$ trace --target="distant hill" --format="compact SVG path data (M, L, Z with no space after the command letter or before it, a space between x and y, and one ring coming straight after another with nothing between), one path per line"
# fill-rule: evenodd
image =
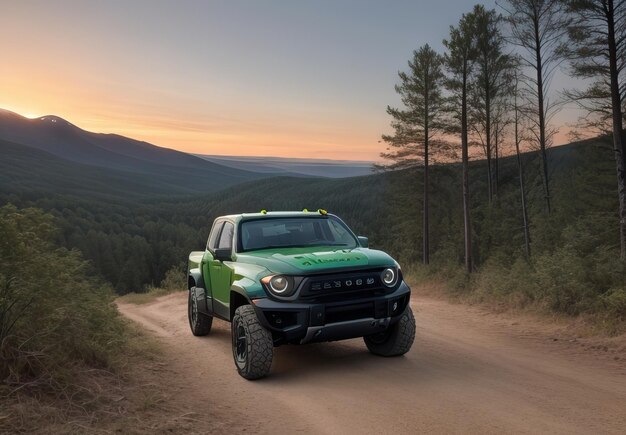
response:
M184 175L164 172L158 176L76 163L35 148L0 140L0 192L15 194L24 194L40 192L47 192L51 194L69 194L74 196L116 200L123 199L137 199L143 197L196 194L212 190L207 188L211 183L211 176L196 176L192 184ZM199 188L204 185L205 189Z
M79 185L99 179L106 188L111 179L122 180L127 192L144 191L141 182L151 186L153 194L188 193L203 193L224 188L238 183L273 175L268 173L252 172L214 163L192 155L113 134L103 134L88 132L57 116L47 116L29 119L12 112L0 109L0 137L3 156L0 166L6 180L7 173L11 174L11 181L14 185L38 183L45 188L46 183L51 187L49 174L74 180ZM26 147L19 151L19 146Z
M120 169L126 169L135 170L146 167L150 164L178 167L204 169L217 167L192 155L114 134L103 134L86 131L57 116L45 116L38 118L30 119L9 111L0 109L0 139L37 148L65 159L90 165Z
M262 173L269 173L283 175L295 175L334 178L341 178L368 175L372 174L372 162L362 161L338 160L316 159L285 158L273 157L224 156L206 155L196 154L196 156L215 163L238 169Z

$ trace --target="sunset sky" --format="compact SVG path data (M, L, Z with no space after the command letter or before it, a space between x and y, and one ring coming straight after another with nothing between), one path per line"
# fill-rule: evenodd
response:
M0 15L0 107L31 117L56 114L87 130L116 133L192 153L232 155L255 155L362 160L376 160L385 146L378 142L382 133L390 131L385 106L399 104L394 91L398 69L404 69L413 49L427 42L439 50L450 24L455 24L463 12L469 11L475 2L459 0L433 1L398 0L390 1L342 0L296 1L207 1L119 1L4 1ZM574 122L572 111L564 111L556 123ZM555 89L561 89L561 80L555 80Z

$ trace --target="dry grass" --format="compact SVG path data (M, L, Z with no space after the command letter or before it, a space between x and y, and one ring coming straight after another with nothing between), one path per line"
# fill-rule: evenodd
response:
M186 290L186 275L177 268L173 268L167 272L165 278L158 287L148 287L147 291L138 293L129 293L117 299L121 302L140 305L152 302L159 297L175 292Z
M523 316L536 323L556 327L578 338L588 338L605 339L622 343L626 338L626 322L601 313L582 314L575 316L559 313L540 303L531 304L519 299L518 295L513 294L502 297L477 290L461 292L450 286L454 285L441 276L429 275L409 269L409 271L403 271L404 277L411 288L413 294L424 297L445 300L449 302L470 305L479 306L493 313L511 316Z
M161 377L159 373L166 365L157 342L129 322L125 351L116 358L114 371L98 369L78 365L71 367L72 379L63 385L57 385L53 388L44 388L35 381L17 386L3 385L0 389L0 433L108 433L116 431L143 433L143 428L150 428L150 419L140 420L142 415L160 414L167 397L159 381Z
M125 303L137 304L138 305L149 303L155 300L159 297L163 296L176 291L180 291L182 289L172 290L161 288L150 288L147 292L137 293L129 293L125 295L118 298L118 301Z

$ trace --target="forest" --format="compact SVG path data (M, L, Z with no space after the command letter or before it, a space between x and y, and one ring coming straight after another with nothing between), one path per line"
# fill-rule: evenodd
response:
M553 211L549 216L544 212L539 158L533 151L521 156L527 173L528 216L531 223L533 254L528 260L524 248L524 233L517 180L516 156L500 158L500 190L496 205L489 205L484 159L471 162L470 169L475 270L470 276L464 272L463 261L462 206L459 189L461 170L459 163L435 165L431 171L432 206L430 232L432 256L429 266L422 265L423 228L423 168L410 168L363 177L344 179L273 178L237 186L209 195L154 200L94 199L37 191L20 195L2 194L2 202L9 202L21 209L34 207L50 213L59 229L54 235L57 244L81 251L99 275L112 284L118 294L141 291L162 281L167 271L174 268L184 275L188 252L205 245L212 220L219 215L247 211L325 208L343 218L358 234L369 236L373 248L386 250L396 257L404 268L415 272L423 279L446 279L452 292L475 292L480 298L499 299L520 305L542 304L548 309L570 314L589 313L608 313L615 319L623 318L626 296L622 284L624 276L615 235L618 219L614 210L616 191L611 159L613 153L609 138L596 138L553 149L549 153L553 168Z
M107 178L107 170L74 172L60 159L41 160L35 174L29 171L32 152L14 152L13 144L6 147L8 161L0 189L0 204L40 209L54 217L54 244L79 251L91 264L92 272L110 283L117 293L140 292L161 282L170 269L184 275L187 253L204 246L213 218L226 213L323 208L342 217L357 233L370 237L372 247L387 250L418 278L446 280L451 293L464 293L517 306L532 305L571 315L588 313L605 317L613 329L626 318L626 288L624 284L624 194L623 70L626 58L626 4L619 1L523 1L502 2L495 11L478 5L463 15L443 44L445 52L437 53L427 44L415 50L406 70L400 71L396 88L403 106L387 108L392 134L382 134L381 156L388 162L378 166L379 172L369 176L340 179L278 177L246 182L207 194L149 193L150 179L144 175L136 186L128 178ZM567 101L587 110L575 133L589 138L552 148L556 126L553 118ZM552 78L558 67L586 80L587 87L565 91L555 102ZM82 186L72 178L90 177Z

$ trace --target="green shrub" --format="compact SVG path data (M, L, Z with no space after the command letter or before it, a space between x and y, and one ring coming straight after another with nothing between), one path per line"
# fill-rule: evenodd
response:
M480 269L476 275L472 288L474 295L473 299L480 302L487 301L493 301L505 304L512 307L523 307L531 304L535 301L537 290L537 284L532 265L528 263L525 258L519 257L510 266L502 263L496 259L490 259Z
M626 321L626 288L616 288L609 291L601 297L601 301L606 312L610 315L622 321Z
M165 277L158 287L165 290L168 292L172 292L186 290L187 288L186 274L185 271L178 267L174 267L166 272Z
M174 267L167 271L165 277L161 283L156 287L149 286L145 291L137 293L133 292L124 295L119 298L119 301L126 303L137 304L145 304L153 301L159 297L178 291L182 291L187 289L186 273L180 267Z
M67 392L76 381L76 372L81 366L109 370L115 366L117 356L122 352L125 342L125 326L113 304L112 289L94 277L94 273L78 252L56 247L51 241L55 233L52 217L36 209L19 210L10 205L0 208L0 361L0 381L11 389L24 385L62 389Z
M559 249L553 254L547 254L540 257L535 261L536 268L537 286L536 300L544 301L552 310L572 315L584 312L586 308L592 305L593 291L588 285L587 266L581 257L567 249Z

